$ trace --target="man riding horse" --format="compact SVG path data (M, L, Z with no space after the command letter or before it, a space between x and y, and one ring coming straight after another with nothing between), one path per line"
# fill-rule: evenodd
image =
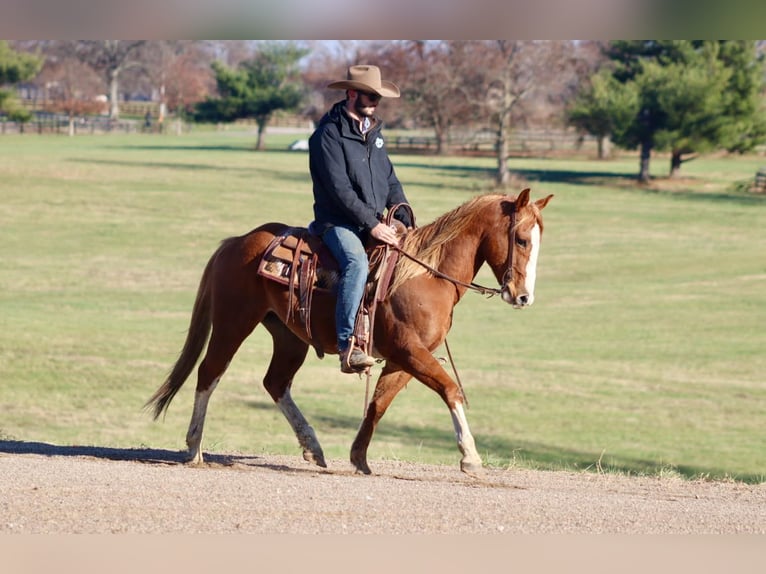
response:
M395 205L408 202L389 158L381 132L383 121L374 114L381 97L399 98L401 92L395 84L381 79L380 68L370 65L359 65L348 68L347 79L330 83L327 88L346 90L346 99L338 102L325 114L309 141L310 171L313 182L314 220L308 228L322 239L340 266L335 313L337 340L342 373L353 373L363 371L374 364L374 359L366 354L355 342L353 334L355 321L367 281L368 263L365 245L369 237L386 244L398 245L399 239L394 229L382 222L384 210ZM398 210L395 217L407 227L413 226L408 210Z

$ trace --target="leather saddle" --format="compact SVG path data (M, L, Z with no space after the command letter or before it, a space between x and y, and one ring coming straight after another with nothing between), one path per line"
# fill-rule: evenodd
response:
M321 239L304 227L290 227L273 239L265 251L258 268L257 274L288 287L288 300L286 314L287 321L293 320L296 309L308 336L312 341L311 310L314 292L319 291L332 294L336 288L339 275L339 267L336 260ZM374 316L377 303L385 299L399 254L398 250L372 240L366 247L369 263L368 277L363 299L356 318L354 335L355 343L371 355L373 346L372 335ZM402 204L389 210L386 223L395 226L399 235L403 238L407 231L404 225L392 217L398 207L410 209L408 205ZM324 351L312 340L319 358L324 357Z

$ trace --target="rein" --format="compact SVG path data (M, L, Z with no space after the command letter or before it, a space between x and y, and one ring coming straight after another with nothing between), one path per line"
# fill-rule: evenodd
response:
M501 293L502 289L482 286L472 282L470 283L466 283L441 272L426 263L403 250L397 246L392 246L392 248L412 261L420 265L435 276L449 281L458 286L464 287L468 289L473 290L490 297Z
M490 297L502 293L502 286L499 288L486 287L473 282L466 283L448 275L438 270L412 255L397 246L390 246L395 250L409 259L423 267L428 271L435 276L449 281L458 286L481 293ZM516 211L515 207L511 213L508 235L508 246L507 267L503 277L503 285L512 279L513 261L513 251L516 233Z

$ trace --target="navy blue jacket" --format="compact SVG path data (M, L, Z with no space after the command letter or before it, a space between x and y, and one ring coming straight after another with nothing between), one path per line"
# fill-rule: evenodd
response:
M315 222L322 228L331 225L342 225L354 228L363 235L377 225L387 209L398 203L408 203L387 153L384 140L381 134L382 122L376 118L375 126L364 137L361 132L357 122L348 115L345 109L346 102L342 101L335 104L320 121L318 127L309 139L309 164L313 185ZM394 215L408 227L413 225L404 209Z

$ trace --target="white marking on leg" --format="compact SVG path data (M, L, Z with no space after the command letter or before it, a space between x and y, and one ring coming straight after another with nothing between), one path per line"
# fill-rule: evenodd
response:
M196 464L201 464L203 460L201 445L203 431L207 409L211 394L215 389L220 379L220 376L214 380L209 388L204 391L196 391L192 415L186 439L189 452L189 462Z
M534 295L536 280L536 269L541 243L541 233L539 224L535 224L531 231L531 252L526 267L526 282L525 286L528 296L528 300L527 305L531 305L534 301Z
M309 424L291 397L290 389L288 387L282 396L278 399L277 404L292 428L297 438L299 443L304 449L304 458L309 461L319 463L320 460L324 466L324 458L321 447L319 443L314 430Z
M474 439L471 433L462 403L456 403L455 408L450 411L457 440L458 446L463 456L461 464L467 463L481 465L481 459L476 448Z

